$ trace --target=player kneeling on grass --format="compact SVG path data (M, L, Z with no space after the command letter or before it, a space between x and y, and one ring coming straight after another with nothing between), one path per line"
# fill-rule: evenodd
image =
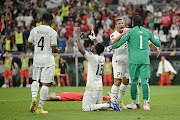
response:
M98 41L94 38L94 44L91 48L91 52L89 52L85 51L80 42L80 35L81 33L80 28L77 28L76 31L77 36L77 40L78 50L79 50L81 54L85 55L84 56L88 61L88 68L87 79L86 90L84 94L82 105L82 109L83 111L87 111L104 110L111 108L117 111L122 111L123 109L120 105L113 103L110 100L108 103L102 104L103 87L102 80L102 76L103 65L105 61L105 60L104 56L100 56L100 55L104 50L104 46L101 44L96 42Z
M40 98L38 107L36 111L36 114L47 114L48 112L49 111L44 111L43 108L44 105L48 94L49 88L50 83L53 82L54 79L55 65L53 53L56 52L60 52L60 49L56 48L57 44L57 32L50 27L51 23L52 23L53 17L51 14L45 13L42 18L43 20L43 25L41 25L32 29L30 33L28 40L29 43L34 43L35 51L34 50L33 65L33 80L34 80L31 86L32 98L32 102L30 107L30 111L33 112L35 112L37 101L37 95L39 88L39 79L42 84L42 87L40 91Z

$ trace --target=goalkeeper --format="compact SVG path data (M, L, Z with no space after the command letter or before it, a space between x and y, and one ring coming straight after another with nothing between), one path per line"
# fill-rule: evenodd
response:
M129 57L129 68L131 80L131 91L132 105L132 109L137 109L136 102L137 84L139 76L141 77L141 80L143 92L144 106L144 110L150 110L149 97L149 89L148 80L150 77L150 69L149 50L149 45L148 41L150 40L155 46L159 47L161 46L161 42L154 38L153 34L148 30L143 27L142 26L142 18L139 16L135 16L133 19L133 26L134 26L129 33L124 35L119 41L111 46L108 46L107 50L115 49L119 47L125 43L127 41L128 41Z

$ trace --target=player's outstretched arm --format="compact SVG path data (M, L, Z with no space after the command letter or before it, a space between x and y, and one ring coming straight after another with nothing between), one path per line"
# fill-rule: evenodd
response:
M75 31L77 36L77 44L79 52L83 55L85 54L85 51L80 41L80 37L81 31L79 27L77 27Z
M161 45L161 43L158 38L158 41L150 31L149 32L150 36L150 40L155 46L160 47Z
M160 52L157 47L153 44L150 44L149 47L154 51L157 53L157 59L159 57L160 53Z
M91 34L87 36L90 38L90 39L94 41L94 44L98 44L97 39L96 41L96 37L94 31L94 26L92 24L91 29Z
M114 44L112 45L112 49L114 49L118 48L122 45L127 41L128 41L130 37L129 36L131 35L125 35L120 39L122 40L120 40Z
M126 29L128 30L124 30L122 34L121 32L121 36L120 34L117 38L112 39L111 42L113 44L119 41L123 35L131 31L129 30L131 29Z

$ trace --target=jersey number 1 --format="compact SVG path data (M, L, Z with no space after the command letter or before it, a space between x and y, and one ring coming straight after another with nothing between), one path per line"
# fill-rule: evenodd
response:
M143 40L142 39L142 35L140 35L140 49L142 49Z
M99 65L98 63L98 67L97 70L96 75L102 75L103 65Z
M44 46L44 37L41 37L38 43L38 47L41 47L41 52L43 50Z

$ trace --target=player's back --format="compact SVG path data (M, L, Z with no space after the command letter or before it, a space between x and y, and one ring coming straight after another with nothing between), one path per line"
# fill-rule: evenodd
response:
M86 89L93 90L102 90L102 75L103 67L105 60L104 56L99 56L99 55L87 52L86 53L86 59L88 59L88 67L87 80Z
M50 26L45 25L41 25L37 27L36 27L33 29L32 30L30 36L28 40L33 41L34 43L35 48L34 55L34 61L33 65L37 67L47 67L51 66L55 64L54 61L54 57L52 53L52 47L50 46L57 45L57 32L50 27Z
M150 38L152 33L148 30L143 27L139 27L137 26L133 28L132 28L129 35L130 35L130 38L128 42L129 54L129 63L140 64L150 64L149 59L149 42L148 42Z

